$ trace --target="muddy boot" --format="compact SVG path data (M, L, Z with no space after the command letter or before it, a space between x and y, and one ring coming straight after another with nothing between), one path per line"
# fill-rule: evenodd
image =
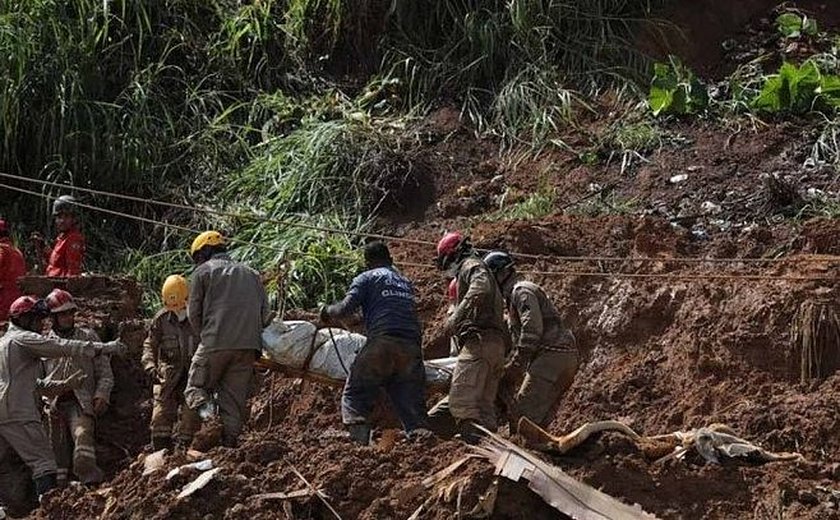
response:
M55 474L48 474L34 479L36 493L38 497L39 502L41 502L43 496L48 492L56 487L57 483Z
M174 445L174 451L178 451L183 452L188 451L191 447L193 439L192 436L186 436L180 435L176 437Z
M238 438L229 435L223 434L221 443L223 447L232 448L236 448L238 445Z
M463 420L458 423L458 433L456 437L461 439L465 443L472 445L478 444L482 436L481 432L475 427L475 422L472 420L466 419L468 420Z
M158 451L163 449L172 450L173 445L171 437L165 436L156 436L151 438L152 447L154 451Z
M69 471L67 468L63 468L59 467L56 476L56 486L59 488L63 488L67 487L69 479L68 478Z
M351 440L352 440L363 445L370 445L372 431L370 426L366 424L352 424L346 426L350 435Z
M100 483L104 478L104 473L98 466L95 460L88 457L79 457L74 462L74 466L73 471L82 483L87 485Z
M419 441L421 442L435 437L435 434L431 430L424 428L417 428L406 433L406 436L409 440L414 441Z

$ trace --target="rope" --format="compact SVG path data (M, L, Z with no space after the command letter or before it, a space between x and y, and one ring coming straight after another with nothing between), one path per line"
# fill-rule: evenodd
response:
M380 234L338 229L286 220L276 219L255 214L247 214L224 211L156 200L88 188L79 187L38 179L33 179L1 172L0 176L16 180L67 189L75 190L87 193L165 207L196 212L201 212L230 218L255 220L263 222L334 234L342 234L364 238L370 238L416 244L436 246L436 242L388 236Z
M346 366L338 349L337 344L334 337L333 332L331 327L327 327L327 328L334 351L341 366L344 372L346 377L349 377L350 373Z
M73 204L82 208L124 218L173 229L193 234L198 234L202 232L196 229L149 218L91 205L79 202ZM292 258L314 256L303 252L296 252L285 250L266 244L256 243L245 240L233 238L227 239L232 243L251 246L281 253ZM0 188L6 189L51 200L57 199L58 197L0 183ZM352 260L356 260L355 257L344 255L335 255L336 258L340 258Z
M75 190L96 195L121 199L141 203L238 219L247 219L327 233L383 240L393 242L436 247L436 242L381 234L339 229L262 216L253 213L249 214L231 212L161 201L94 189L73 186L55 182L31 178L0 172L1 177L58 188ZM827 263L840 263L840 257L780 257L770 258L730 257L708 258L680 257L659 258L643 257L628 257L573 255L551 255L508 252L515 257L536 260L546 260L560 262L640 262L699 264L710 263L745 263L762 264L792 262ZM489 249L476 249L480 252L489 253ZM36 194L36 192L25 191L24 193ZM79 207L88 207L78 202ZM14 188L0 184L0 187ZM258 247L264 247L254 244L249 244ZM37 193L40 197L45 195ZM133 217L139 219L143 217Z
M827 281L836 282L839 278L830 276L736 275L648 273L633 273L578 271L553 271L521 270L521 274L549 277L590 277L613 278L682 280L689 281L727 280L758 281ZM120 217L130 219L194 234L201 232L192 228L83 203L75 202L79 207ZM283 253L283 255L293 258L315 256L304 252L283 250L268 244L261 244L239 239L230 238L230 242L236 243ZM0 183L0 188L6 189L51 200L57 199L58 197ZM432 265L409 262L399 262L400 266L428 270ZM550 259L559 258L573 258L579 260L591 258L610 258L608 257L548 257L541 257ZM356 261L356 257L345 255L334 255L335 258L346 259ZM647 258L637 260L658 261L663 260ZM626 260L631 261L636 259L619 259L614 260ZM699 259L685 259L690 260L704 261ZM780 261L784 259L766 259ZM368 235L372 236L385 236L383 235ZM365 234L352 232L356 234Z
M571 277L575 276L641 279L663 279L692 281L705 280L733 280L756 281L760 280L767 281L828 281L837 282L840 278L831 276L766 275L723 275L649 273L619 273L597 272L557 271L517 271L535 276L552 276Z

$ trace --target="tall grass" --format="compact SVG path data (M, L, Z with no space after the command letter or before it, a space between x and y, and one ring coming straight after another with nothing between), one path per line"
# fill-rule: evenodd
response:
M407 129L415 112L440 103L458 103L478 130L496 133L510 142L543 145L572 121L582 95L594 82L634 77L647 63L629 42L651 6L644 0L274 0L252 1L146 0L11 0L0 4L0 171L209 207L334 226L353 231L369 229L396 180L410 175L414 136ZM262 247L243 246L235 254L264 270L285 269L285 292L297 306L337 297L356 268L356 241L248 219L223 219L88 196L86 202L195 228L217 227ZM100 270L126 268L139 275L155 295L164 272L183 268L183 249L189 238L152 225L85 215L90 246L90 265ZM40 227L49 226L47 202L17 199L4 204L4 216Z
M466 0L407 0L393 4L385 39L387 51L383 60L406 82L409 100L417 101L449 97L461 102L464 114L479 126L493 128L506 137L523 137L540 143L552 129L570 120L574 104L573 89L588 89L604 82L642 79L648 67L647 59L632 45L632 36L639 25L649 23L647 17L654 2L639 0L503 0L488 1Z

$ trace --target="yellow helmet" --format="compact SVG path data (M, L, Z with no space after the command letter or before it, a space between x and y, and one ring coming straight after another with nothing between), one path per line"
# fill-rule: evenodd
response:
M190 250L190 256L194 255L203 248L207 246L214 246L225 245L225 240L222 234L217 231L205 231L197 236L192 243Z
M183 276L177 275L169 275L163 283L161 294L163 303L166 309L175 312L183 310L187 306L188 294L189 294L187 281Z

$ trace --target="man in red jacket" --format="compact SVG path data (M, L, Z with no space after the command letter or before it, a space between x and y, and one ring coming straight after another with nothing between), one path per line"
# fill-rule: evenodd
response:
M45 274L50 277L64 277L77 276L82 273L83 262L85 251L85 238L79 229L74 197L68 196L61 196L53 202L53 213L56 228L59 233L53 248L45 246L43 238L38 234L32 235L36 250L41 252L46 266Z
M22 295L17 285L17 279L26 273L26 267L24 258L20 250L11 241L8 225L5 220L0 219L0 321L8 321L8 311L10 304Z

